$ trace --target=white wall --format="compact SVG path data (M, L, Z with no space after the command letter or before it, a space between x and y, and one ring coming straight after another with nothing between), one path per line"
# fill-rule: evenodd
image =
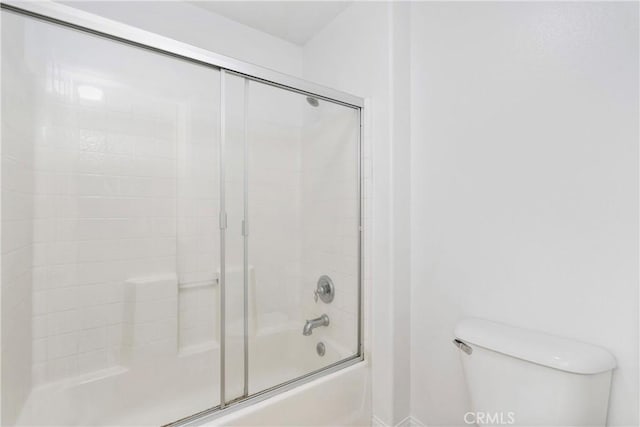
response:
M302 47L275 37L188 3L179 1L63 1L64 4L117 21L203 48L223 55L299 77L302 71Z
M638 3L414 3L411 11L412 71L412 414L428 426L462 425L462 415L468 408L458 352L451 343L453 327L462 316L477 316L571 337L604 346L612 351L620 364L614 375L609 421L610 425L638 425Z
M365 239L365 304L370 310L366 326L365 339L372 366L372 400L375 422L394 425L409 415L409 348L409 309L407 249L409 245L408 234L408 175L402 175L407 172L409 140L406 123L408 102L408 64L400 62L403 57L407 61L408 37L408 28L402 21L403 15L408 20L407 5L362 2L353 4L339 15L304 46L304 78L367 98L367 105L363 162L365 181L364 189L365 207L364 219ZM392 159L404 159L404 163L392 164Z

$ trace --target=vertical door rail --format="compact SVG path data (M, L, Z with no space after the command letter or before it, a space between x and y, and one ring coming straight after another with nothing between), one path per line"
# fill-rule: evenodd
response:
M226 95L226 70L220 69L220 133L219 154L220 192L220 200L219 204L220 208L219 218L220 236L220 278L219 282L220 292L220 355L220 409L224 408L226 404L225 389L225 366L226 347L225 344L226 338L225 334L226 330L225 326L226 310L225 288L226 282L225 256L226 246L225 242L227 223L225 204L225 163L224 159L225 151L226 129L225 103Z
M248 153L249 146L248 137L248 133L249 93L249 80L244 77L244 121L243 125L244 159L244 187L243 191L244 195L244 217L242 226L242 230L244 247L243 269L244 285L244 382L244 397L249 396L249 389L248 385L249 379L249 357L248 328L248 318L249 312L248 308L249 290L249 281L248 244L249 234L248 185L249 174Z

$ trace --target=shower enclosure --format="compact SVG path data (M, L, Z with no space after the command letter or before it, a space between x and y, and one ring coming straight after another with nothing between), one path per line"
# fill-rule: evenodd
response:
M161 425L184 422L244 405L362 359L360 142L362 99L245 64L61 6L36 4L12 6L2 4L2 425Z

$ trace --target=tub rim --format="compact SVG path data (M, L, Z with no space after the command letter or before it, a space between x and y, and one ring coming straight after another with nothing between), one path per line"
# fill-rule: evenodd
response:
M236 401L228 402L223 409L218 405L177 421L168 424L164 427L186 427L201 426L210 423L215 420L251 406L255 404L280 395L285 392L292 390L298 387L315 381L324 378L330 374L336 373L346 368L359 364L366 364L363 354L357 354L344 359L286 382L279 384L247 397L238 399Z

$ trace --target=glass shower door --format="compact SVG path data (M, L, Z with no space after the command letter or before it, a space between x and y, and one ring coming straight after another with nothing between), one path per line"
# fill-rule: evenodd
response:
M244 210L240 209L242 200L236 199L238 218L244 220L245 228L238 222L234 231L239 244L245 232L244 270L245 312L247 394L251 395L301 377L356 355L359 349L360 275L359 110L256 81L234 76L228 87L236 105L231 127L237 130L237 137L229 139L236 147L235 163L238 171L244 169L244 177L237 172L236 192L245 191ZM234 313L244 313L239 305ZM245 149L244 158L239 154Z
M360 110L215 68L2 9L2 389L2 425L164 425L200 412L214 410L361 355L360 259L361 249L359 160Z
M2 425L163 425L219 404L220 356L219 313L220 231L218 227L219 196L220 71L214 69L2 10L2 357Z

